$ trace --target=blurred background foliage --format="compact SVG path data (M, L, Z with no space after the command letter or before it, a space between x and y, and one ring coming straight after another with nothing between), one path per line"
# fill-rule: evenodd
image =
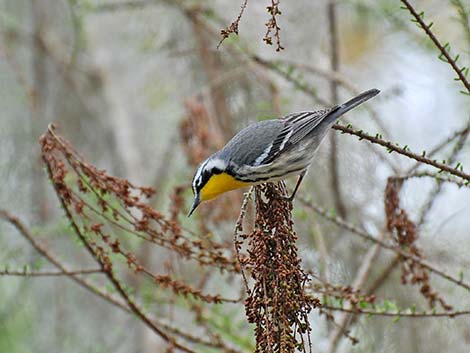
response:
M40 160L38 139L51 121L57 123L61 132L89 162L109 173L158 190L149 203L170 217L175 196L183 203L173 216L184 226L230 244L243 195L236 191L202 207L189 221L184 214L192 197L189 185L197 162L224 144L237 130L251 122L334 104L329 85L335 80L340 102L369 87L383 90L368 108L350 112L344 121L418 152L429 151L470 122L470 101L449 65L438 59L439 53L397 0L336 0L339 70L332 70L328 1L281 1L279 21L282 51L263 43L269 1L249 1L239 25L239 36L231 35L216 50L221 30L231 23L240 11L241 1L213 0L138 0L124 1L78 0L0 0L0 207L20 217L38 239L72 269L94 267L63 216ZM0 287L0 352L162 352L170 348L131 315L119 310L63 277L25 277L1 276ZM388 176L405 174L416 162L333 131L337 138L324 142L300 192L301 196L337 214L338 206L332 186L331 158L333 143L344 218L378 237L385 232L384 192ZM466 316L453 318L400 319L362 316L351 325L351 333L360 340L356 346L343 337L332 343L336 326L315 312L311 312L312 338L314 352L468 352L470 348L470 321ZM469 215L470 190L421 178L406 181L401 192L401 204L418 228L418 244L428 260L456 276L470 267ZM170 295L151 281L140 281L127 274L126 282L150 313L202 337L217 335L239 352L254 350L253 329L246 321L242 305L202 304ZM295 201L294 216L303 268L338 286L352 284L371 246ZM414 7L423 11L437 37L450 44L453 55L460 54L459 65L470 66L470 3L466 0L415 0ZM192 284L201 283L205 291L235 298L243 289L240 278L227 274L219 276L182 263L175 255L130 238L127 243L140 258L161 273L173 273ZM399 267L390 253L377 250L361 288L401 308L429 309L417 286L401 285ZM0 223L0 269L48 270L52 268L10 225ZM433 277L432 285L455 309L470 309L469 292ZM449 142L432 157L470 166L470 142L463 137L459 146ZM199 352L217 352L225 349L196 346ZM99 273L88 276L104 285ZM377 282L388 267L384 281Z

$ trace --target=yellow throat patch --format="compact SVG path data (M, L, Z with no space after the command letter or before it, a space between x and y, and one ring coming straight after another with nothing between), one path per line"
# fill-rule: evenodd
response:
M211 177L201 190L200 195L201 201L206 201L214 198L219 195L228 191L244 187L251 185L250 183L244 182L237 180L229 174L223 172L220 174L215 174L211 176Z

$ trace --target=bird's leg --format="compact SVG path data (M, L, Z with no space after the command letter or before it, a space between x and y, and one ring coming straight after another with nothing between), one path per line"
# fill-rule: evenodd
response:
M304 170L299 176L298 180L294 189L293 192L290 197L286 197L285 199L290 202L292 202L294 199L295 195L298 190L301 183L306 173Z

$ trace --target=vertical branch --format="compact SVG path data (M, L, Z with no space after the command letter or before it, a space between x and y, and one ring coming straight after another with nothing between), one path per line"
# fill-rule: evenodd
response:
M364 284L369 276L372 266L380 251L380 244L374 244L368 251L364 257L363 261L357 272L356 276L351 286L354 288L361 288ZM347 330L348 323L352 318L353 320L357 317L352 314L343 312L337 321L338 325L334 329L329 338L329 346L327 352L330 353L334 353L336 350L342 336ZM382 233L379 239L382 241L385 236L386 232L382 232ZM345 309L352 309L350 302Z
M189 12L188 15L193 27L197 44L197 48L202 65L210 86L210 94L215 115L219 123L221 129L224 135L227 139L232 136L233 130L232 117L226 101L226 96L224 86L222 83L218 83L217 80L222 70L222 64L220 61L220 56L211 49L211 45L207 38L205 29L197 13Z
M342 199L339 171L339 163L337 147L337 138L336 134L330 134L331 153L329 161L330 169L331 186L332 188L335 206L338 213L342 218L346 218L346 208ZM329 36L330 42L329 41L330 49L330 67L333 72L337 72L339 68L339 58L338 37L336 11L336 0L329 0L328 7ZM330 82L330 89L331 101L334 105L338 103L338 85L336 80L332 79Z
M32 94L31 121L30 125L31 129L32 140L35 142L42 131L42 123L44 120L44 116L46 109L48 89L47 66L47 59L43 49L42 38L47 20L47 13L44 9L48 7L44 0L31 0L30 3L31 8L32 32L31 50ZM46 190L46 186L42 177L43 175L40 165L41 161L38 152L34 152L34 161L31 165L32 180L34 180L34 184L31 191L31 199L32 213L38 220L42 221L47 218Z
M373 294L384 284L395 269L399 269L399 266L401 257L399 254L395 254L391 262L385 267L380 274L374 281L367 290L367 294Z
M335 0L329 0L328 7L328 13L329 35L330 57L330 68L332 72L338 72L339 68L339 42L337 25L336 2ZM331 100L333 104L338 104L338 82L334 79L330 79L330 88Z

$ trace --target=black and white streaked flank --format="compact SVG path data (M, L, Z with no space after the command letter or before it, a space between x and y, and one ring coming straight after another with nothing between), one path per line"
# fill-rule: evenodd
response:
M240 131L220 150L201 163L194 176L192 184L195 200L190 214L204 198L205 191L211 198L220 193L249 184L256 185L264 182L281 180L293 175L301 175L293 196L301 180L311 163L317 149L331 127L342 115L375 96L381 91L372 88L343 104L325 110L299 112L291 114L281 119L266 120L252 124ZM216 180L231 180L222 178L224 175L228 175L239 183L229 181L230 186L226 185L215 186ZM212 178L220 174L220 178Z

